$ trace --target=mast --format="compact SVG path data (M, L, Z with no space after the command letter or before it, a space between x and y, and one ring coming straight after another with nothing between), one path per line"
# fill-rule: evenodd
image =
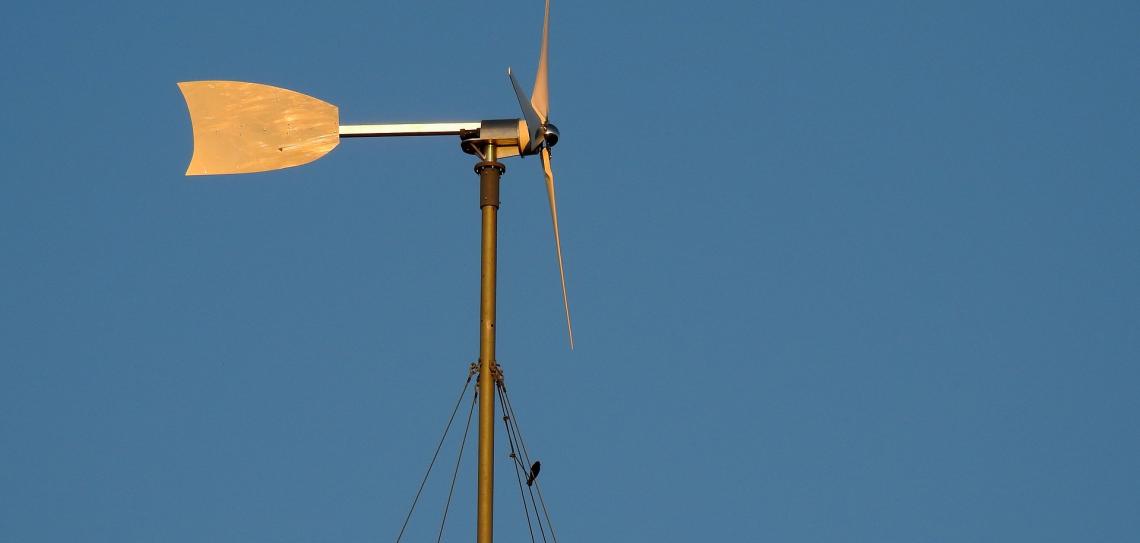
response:
M477 543L492 543L493 536L494 431L495 421L495 383L498 372L495 357L496 286L497 230L497 213L499 205L499 191L501 175L505 172L505 167L498 161L494 142L487 142L483 155L484 160L475 165L475 171L480 177L480 205L482 217L481 254L480 338L478 390L479 398L479 437L477 505Z

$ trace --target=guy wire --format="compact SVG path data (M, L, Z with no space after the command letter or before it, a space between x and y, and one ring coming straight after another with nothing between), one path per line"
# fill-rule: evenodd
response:
M447 515L452 497L466 442L470 427L475 405L478 398L478 390L475 390L467 419L465 430L461 440L458 455L451 482L448 497L444 508L439 531L437 538L437 543L441 541L445 525Z
M509 421L509 415L504 411L503 419L504 425L507 431L508 441L511 452L510 457L512 461L520 493L520 497L524 511L524 515L528 525L528 530L532 543L535 543L530 515L530 511L528 507L522 481L521 474L526 468L520 468L521 464L518 457ZM500 400L502 396L500 392Z
M462 390L458 398L431 460L410 508L406 516L395 543L399 543L404 533L420 497L432 469L455 417L455 416L473 376L470 372Z
M504 408L508 415L513 426L526 463L524 470L531 462L525 443L522 437L521 430L504 382L497 383ZM536 478L534 484L538 491L538 502L541 503L547 526L550 527L552 537L555 543L558 541L556 535L550 516L541 491L541 486ZM532 503L534 501L533 492L531 492ZM541 532L542 526L540 521L539 526Z

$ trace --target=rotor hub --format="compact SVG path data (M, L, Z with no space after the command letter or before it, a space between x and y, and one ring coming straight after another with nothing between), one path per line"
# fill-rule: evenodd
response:
M559 132L556 126L551 123L545 123L542 128L544 141L547 147L552 147L557 144L559 137Z

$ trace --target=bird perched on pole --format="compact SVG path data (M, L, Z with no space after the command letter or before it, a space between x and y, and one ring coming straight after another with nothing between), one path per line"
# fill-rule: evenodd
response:
M540 461L535 461L530 469L530 473L527 479L527 486L532 486L539 473L541 466Z

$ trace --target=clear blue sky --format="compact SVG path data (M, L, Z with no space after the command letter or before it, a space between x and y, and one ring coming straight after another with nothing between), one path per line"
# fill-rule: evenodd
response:
M503 185L499 352L561 541L1123 542L1140 540L1140 59L1140 4L1133 2L669 2L555 2L552 35L552 116L563 134L554 159L578 350L567 351L542 178L537 160L511 160ZM82 2L9 4L0 23L3 63L0 197L0 542L368 542L393 540L448 411L477 352L478 218L476 179L455 140L349 141L312 165L269 174L201 179L182 177L192 149L189 121L176 81L237 78L295 89L336 103L345 123L517 117L505 68L533 78L542 2ZM522 541L526 531L502 452L497 531L500 541ZM463 472L448 540L471 540L473 470ZM441 476L425 498L410 540L430 540L443 499Z

